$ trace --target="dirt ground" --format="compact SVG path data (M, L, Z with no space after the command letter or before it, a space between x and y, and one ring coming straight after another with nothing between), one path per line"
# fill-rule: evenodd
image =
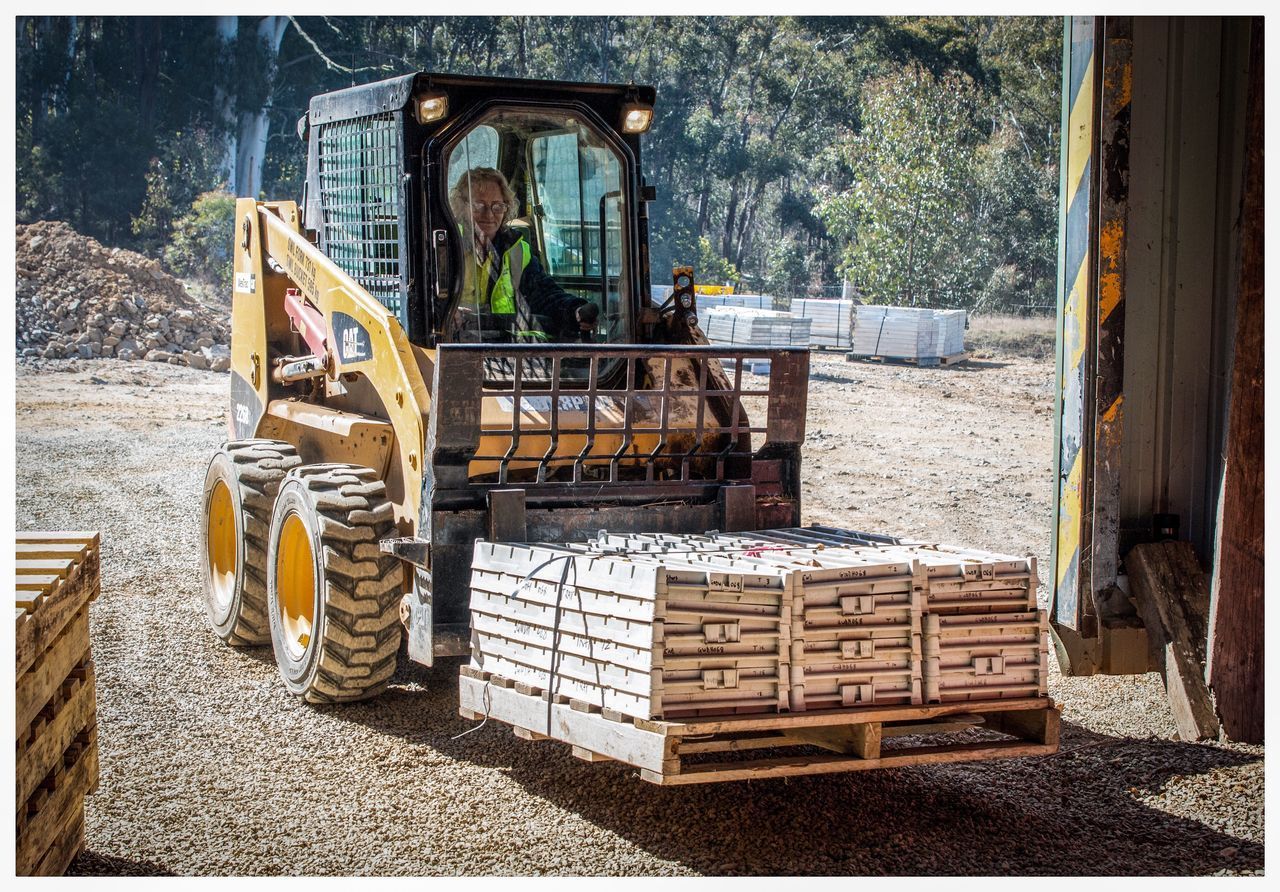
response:
M1171 874L1256 873L1263 869L1263 747L1177 742L1158 676L1068 679L1053 671L1050 691L1065 711L1061 752L1050 757L686 788L654 788L623 765L579 763L560 744L519 741L497 723L476 727L456 716L456 660L429 670L406 664L382 699L341 708L313 708L285 695L269 648L231 649L214 638L203 613L198 555L200 487L208 457L224 438L227 375L143 362L38 360L17 367L17 528L102 530L104 587L90 618L98 687L101 786L87 805L87 851L72 868L83 874ZM1049 575L1051 491L1053 360L1000 354L941 370L847 362L837 353L813 355L805 453L804 521L931 539L1036 557Z

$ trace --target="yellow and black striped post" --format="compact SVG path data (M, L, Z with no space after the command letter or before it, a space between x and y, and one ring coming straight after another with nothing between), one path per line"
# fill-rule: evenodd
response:
M1125 264L1129 199L1129 145L1132 69L1132 17L1074 17L1067 20L1064 44L1064 86L1059 248L1059 318L1057 443L1055 456L1054 623L1086 640L1098 638L1097 595L1115 584L1118 564L1123 400Z
M1081 574L1081 580L1095 596L1116 583L1119 556L1120 508L1124 394L1124 350L1126 261L1129 202L1129 144L1132 83L1132 16L1107 17L1103 25L1101 112L1098 157L1098 272L1094 386L1092 485L1086 485L1086 496L1092 497L1088 575Z
M1064 38L1064 72L1059 247L1057 447L1055 457L1055 497L1056 531L1053 556L1054 622L1078 631L1085 638L1096 638L1096 616L1090 599L1081 599L1082 544L1086 533L1085 470L1088 465L1091 419L1085 415L1089 400L1086 391L1091 340L1090 322L1093 287L1091 239L1095 217L1096 197L1097 72L1095 67L1097 19L1090 16L1068 18Z

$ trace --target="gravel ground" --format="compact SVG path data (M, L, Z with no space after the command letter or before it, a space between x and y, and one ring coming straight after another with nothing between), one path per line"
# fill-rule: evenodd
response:
M102 530L104 585L92 612L92 644L97 667L101 785L87 803L87 850L71 868L76 874L629 874L1207 874L1263 871L1263 747L1177 742L1158 676L1071 679L1052 674L1051 692L1065 710L1061 751L1050 757L686 788L655 788L621 765L580 763L561 744L523 742L495 722L459 738L475 725L456 716L456 660L429 670L406 664L381 700L339 708L314 708L285 695L269 647L234 651L214 638L203 615L197 554L199 491L208 457L224 437L226 376L152 363L38 361L17 366L17 527ZM1020 360L938 371L859 365L817 356L810 400L806 522L832 522L1038 555L1047 564L1052 362Z

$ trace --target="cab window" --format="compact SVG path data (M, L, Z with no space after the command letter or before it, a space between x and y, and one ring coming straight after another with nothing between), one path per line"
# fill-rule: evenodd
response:
M629 343L629 257L623 159L589 123L573 112L501 109L490 112L445 149L447 203L454 230L463 245L463 271L453 278L452 310L441 333L449 341L494 343Z

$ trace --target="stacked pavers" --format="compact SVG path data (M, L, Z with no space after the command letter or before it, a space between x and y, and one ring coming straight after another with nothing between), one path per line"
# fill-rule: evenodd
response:
M1037 609L1035 560L844 531L798 529L736 535L603 534L583 544L530 546L477 542L472 585L473 666L536 688L642 718L823 709L1043 696L1047 690L1047 615Z

